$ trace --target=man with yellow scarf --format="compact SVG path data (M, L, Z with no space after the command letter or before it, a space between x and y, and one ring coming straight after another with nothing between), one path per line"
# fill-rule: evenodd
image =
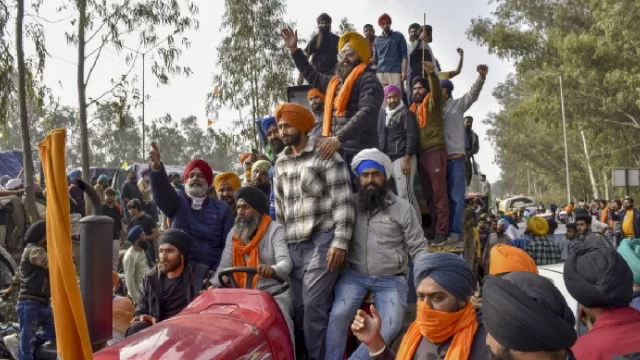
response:
M416 320L412 323L404 337L397 355L385 344L380 333L381 320L375 306L371 305L371 315L367 315L364 311L358 310L351 327L352 331L360 341L368 346L371 358L378 360L442 359L447 360L484 360L490 358L489 348L486 344L486 331L483 324L481 314L469 301L473 290L472 281L472 269L464 259L452 253L431 253L417 259L414 265L414 278L418 298Z

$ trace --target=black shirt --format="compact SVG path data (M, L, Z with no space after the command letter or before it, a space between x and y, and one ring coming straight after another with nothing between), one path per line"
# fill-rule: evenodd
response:
M317 40L318 34L315 35L309 42L305 50L308 55L312 56L311 63L318 72L327 75L334 75L336 66L338 62L338 49L339 37L329 31L318 48L317 45Z
M142 227L143 230L146 235L152 235L153 231L157 226L157 225L153 219L147 214L145 214L139 217L132 217L131 222L131 227L138 225Z
M127 199L129 200L138 199L141 203L143 198L142 194L139 189L135 180L129 180L122 185L121 196L122 199ZM128 204L124 204L125 206Z
M170 279L163 274L161 277L161 288L160 311L160 322L174 316L184 309L188 305L187 300L187 288L183 276L179 276L173 279Z
M103 215L112 218L114 222L113 231L113 240L121 239L120 238L119 234L122 228L121 219L122 221L122 215L119 208L115 206L111 207L103 203L102 208Z

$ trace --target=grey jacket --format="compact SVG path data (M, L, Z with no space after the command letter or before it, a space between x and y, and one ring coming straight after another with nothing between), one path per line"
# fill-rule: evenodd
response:
M322 112L318 113L314 111L312 111L315 121L314 127L309 134L317 138L321 138L322 137L323 127L323 114Z
M382 209L370 214L360 209L356 209L355 230L347 256L347 262L350 267L366 275L383 276L392 276L404 273L407 269L409 254L413 260L427 253L427 242L413 206L405 200L390 193L385 202L386 206Z
M378 147L377 136L377 125L379 110L382 105L384 94L382 85L369 67L356 81L352 89L344 116L337 116L333 114L331 129L331 135L338 137L346 154L354 155L364 149ZM302 50L298 49L292 55L295 65L308 83L322 93L326 93L329 83L334 76L320 74L310 63ZM340 84L337 92L339 92L342 84Z
M477 100L484 85L485 79L479 76L469 92L457 99L448 99L444 105L444 128L446 147L448 155L461 154L465 154L465 138L464 115Z
M285 241L285 231L284 226L272 220L265 235L259 245L259 263L265 265L271 265L275 270L276 274L285 280L287 280L292 269L292 263L288 247ZM219 266L216 273L232 266L232 254L233 244L232 240L234 232L234 228L232 228L227 237ZM257 286L258 289L268 291L273 290L280 286L278 282L272 279L259 278ZM218 287L222 286L216 275L212 280L214 286Z
M387 112L384 108L380 111L378 123L378 137L379 149L394 161L405 156L412 156L417 154L419 143L417 122L414 114L405 106L398 110L391 118L388 125L386 122Z

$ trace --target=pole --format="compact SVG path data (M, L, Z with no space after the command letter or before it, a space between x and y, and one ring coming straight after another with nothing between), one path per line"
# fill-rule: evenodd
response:
M560 83L560 92L561 102L562 116L564 137L565 159L566 171L567 193L567 203L571 203L571 196L570 177L569 164L568 151L567 138L566 119L564 101L563 89L562 76L559 77Z
M143 69L142 76L142 157L141 159L144 163L145 155L145 104L146 100L145 93L145 53L142 53L142 65Z
M424 68L425 56L426 46L421 41L422 51L422 62L423 66L421 66L422 72L422 78L425 78L425 72ZM423 26L422 30L423 32L426 31L426 13L423 13ZM409 84L409 86L412 86L412 84Z
M530 171L528 166L527 171L527 186L528 184L527 191L527 196L531 196L531 184Z

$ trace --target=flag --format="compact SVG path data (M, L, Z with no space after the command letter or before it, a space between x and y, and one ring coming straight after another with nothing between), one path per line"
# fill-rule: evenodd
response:
M40 155L44 170L47 193L47 206L46 219L50 285L52 297L51 301L56 333L58 355L64 360L92 360L93 356L81 295L72 258L71 237L71 227L67 181L65 170L65 147L66 129L55 129L39 145Z
M209 127L213 124L213 120L209 119L208 120L207 124Z
M213 95L216 96L221 94L221 89L217 87L216 87L213 92Z
M125 160L122 164L120 168L124 170L127 170L129 166L127 161Z

